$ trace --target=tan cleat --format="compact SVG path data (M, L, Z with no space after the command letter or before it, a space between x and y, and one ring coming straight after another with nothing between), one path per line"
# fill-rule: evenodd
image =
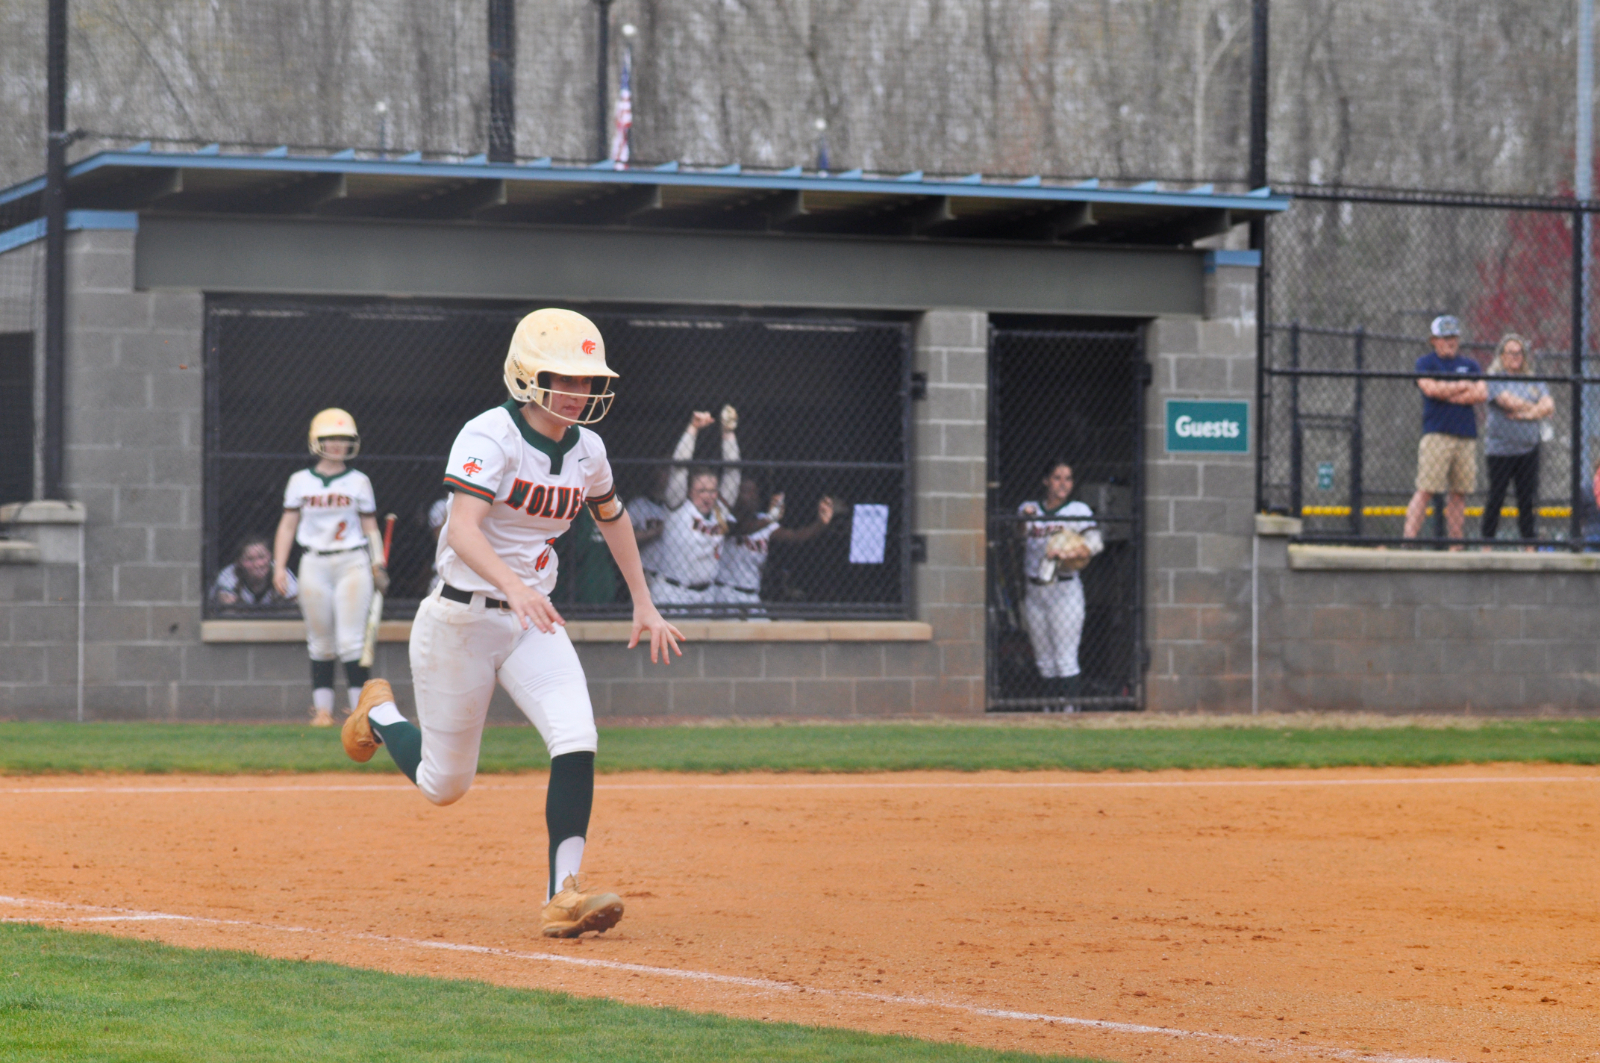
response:
M581 890L576 875L568 875L561 889L541 911L542 935L546 937L571 938L591 930L602 932L617 924L622 917L624 908L622 900L615 893L587 892Z
M341 730L342 744L348 756L354 761L365 763L373 757L379 744L374 735L368 716L371 710L382 703L395 701L390 683L383 679L371 679L364 684L356 707L346 719Z
M313 727L331 727L334 723L334 718L331 711L314 707L309 710L309 725Z

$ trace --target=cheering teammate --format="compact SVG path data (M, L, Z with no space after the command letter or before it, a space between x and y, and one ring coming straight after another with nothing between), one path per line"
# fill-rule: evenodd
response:
M290 597L289 555L295 541L303 548L298 575L298 598L306 626L312 681L312 726L333 725L335 661L343 660L352 710L369 673L361 664L368 608L375 588L386 591L388 583L375 516L376 508L372 484L366 475L346 466L359 450L359 438L353 417L343 409L329 408L315 415L309 430L309 448L319 461L291 475L285 490L284 509L274 541L273 586L280 597Z
M766 512L758 512L761 496L761 482L753 475L747 474L740 485L740 491L732 509L733 522L722 551L715 581L717 603L753 607L739 612L749 618L765 619L765 610L761 608L760 587L769 548L772 544L806 542L823 532L833 520L835 504L831 497L824 496L818 500L816 519L804 528L794 529L781 527L785 495L781 492L771 495Z
M738 497L741 483L740 452L737 437L737 413L732 406L724 406L720 415L722 457L726 464L721 475L706 467L687 470L682 463L692 459L699 431L717 423L707 411L695 411L673 454L674 461L665 492L666 517L663 523L658 574L651 589L655 600L665 605L686 606L709 604L716 600L714 584L730 522L729 508Z
M443 806L461 798L473 782L489 702L497 679L541 734L552 760L546 807L549 848L548 890L540 921L544 937L569 937L614 926L624 912L619 896L581 889L578 878L591 813L597 733L584 673L549 594L556 584L558 560L552 545L587 503L634 599L630 649L648 632L652 659L667 662L683 635L660 617L647 589L632 528L616 495L606 449L597 434L579 426L600 421L612 402L602 336L586 317L563 309L541 309L523 318L513 335L503 375L512 400L467 422L452 447L444 481L454 494L438 548L439 588L422 602L413 625L409 648L419 726L402 718L388 682L372 679L343 729L344 748L355 761L368 761L379 743L429 800Z

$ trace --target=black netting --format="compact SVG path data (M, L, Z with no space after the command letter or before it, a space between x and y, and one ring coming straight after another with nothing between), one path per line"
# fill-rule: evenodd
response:
M1143 344L1137 331L1091 331L1001 327L991 335L990 473L988 555L988 702L990 709L1081 709L1136 708L1141 704L1142 576L1141 502L1143 491L1141 432ZM1075 575L1069 561L1049 563L1053 536L1064 528L1079 535L1093 556ZM1070 466L1072 486L1068 500L1052 510L1046 478L1060 473L1058 462Z
M714 563L706 580L691 558L675 556L667 536L646 554L655 595L682 615L771 617L904 615L906 604L906 379L910 333L901 323L590 313L606 339L608 363L621 374L616 405L598 429L606 443L620 493L641 526L649 508L640 498L685 505L693 473L704 471L727 503L712 497L706 522L727 530L720 551L746 550L745 565ZM314 412L332 405L351 411L361 431L361 453L354 464L372 478L380 513L396 513L387 616L408 617L431 586L436 538L446 496L441 480L451 443L465 421L506 399L500 376L508 342L523 309L213 299L208 307L206 577L211 581L249 536L271 536L280 516L283 485L290 473L311 463L304 432ZM569 616L628 616L628 593L591 521L586 517L556 543L562 575L552 597ZM726 405L737 410L738 461L724 461L719 416ZM697 410L715 422L697 432L686 461L672 456ZM670 495L673 468L683 471L677 498ZM747 483L742 500L731 491L734 476ZM770 519L781 494L780 520Z
M1272 224L1264 367L1261 506L1304 518L1306 537L1354 541L1438 539L1534 541L1571 548L1594 534L1593 474L1600 459L1600 391L1595 388L1594 325L1573 312L1573 292L1593 292L1593 232L1588 263L1573 261L1575 217L1594 218L1568 204L1502 201L1471 202L1317 192ZM1432 348L1431 321L1442 314L1460 319L1458 367L1489 376L1477 400L1445 435L1465 442L1456 458L1445 458L1437 447L1457 444L1424 441L1424 397L1416 365ZM1494 365L1501 342L1513 334L1527 350L1521 363ZM1519 480L1532 496L1530 524L1515 490ZM1581 337L1581 360L1572 358L1575 327Z

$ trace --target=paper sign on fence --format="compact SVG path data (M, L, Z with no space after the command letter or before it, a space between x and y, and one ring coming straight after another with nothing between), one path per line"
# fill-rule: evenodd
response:
M888 524L889 506L881 504L858 504L854 506L849 559L852 564L878 564L884 561Z

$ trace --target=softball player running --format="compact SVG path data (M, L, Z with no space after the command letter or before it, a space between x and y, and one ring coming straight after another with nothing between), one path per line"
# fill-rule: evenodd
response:
M1093 521L1091 508L1082 501L1067 502L1074 486L1072 467L1062 460L1052 461L1043 480L1044 494L1042 502L1028 501L1019 506L1019 515L1030 519L1020 526L1024 538L1024 568L1028 582L1023 609L1038 671L1045 681L1046 696L1069 698L1078 693L1080 669L1078 655L1085 615L1085 602L1079 572L1064 562L1085 562L1104 550L1103 540ZM1049 544L1052 536L1066 529L1081 535L1083 543L1062 554Z
M367 614L374 587L386 591L388 584L376 522L374 490L367 476L345 464L359 452L359 438L353 416L339 408L323 409L313 418L308 435L310 451L319 459L309 468L294 472L286 486L281 520L275 536L273 585L281 597L289 594L288 562L292 544L298 542L303 550L298 573L299 602L306 626L312 681L311 723L315 726L333 725L335 661L343 660L352 710L370 671L361 665Z
M552 760L545 815L549 838L548 888L541 917L543 936L569 937L614 926L624 912L619 896L581 889L578 878L592 806L597 733L583 669L548 594L555 587L558 561L552 545L587 503L635 602L630 649L648 632L652 661L667 662L683 635L663 620L650 599L630 521L616 495L604 444L586 425L601 420L613 400L601 334L587 318L568 310L541 309L521 320L512 339L503 375L512 400L469 421L454 440L444 481L454 494L438 548L439 587L420 605L409 641L418 726L402 718L387 681L370 680L342 732L344 748L357 762L369 760L380 743L430 802L445 806L463 797L474 779L487 709L497 680L540 732Z
M669 476L665 494L666 517L661 534L658 575L651 588L656 601L664 605L689 606L715 602L714 584L730 522L729 508L740 494L741 472L737 465L725 465L721 474L706 468L687 470L683 464L675 464ZM709 412L696 411L673 453L675 463L691 460L699 431L716 423ZM724 406L720 414L722 460L736 463L741 458L736 434L737 414L732 406Z

